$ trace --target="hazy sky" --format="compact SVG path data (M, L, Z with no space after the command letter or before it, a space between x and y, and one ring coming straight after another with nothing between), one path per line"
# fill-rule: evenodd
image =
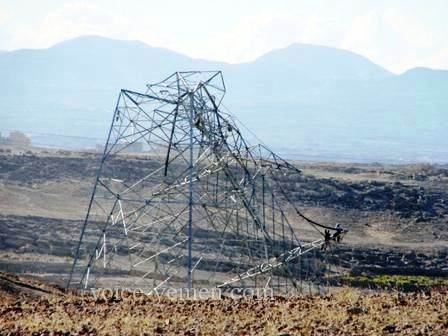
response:
M423 66L448 69L448 0L256 0L223 0L219 1L207 0L162 0L154 1L132 0L123 1L113 0L80 1L48 0L0 0L0 49L10 50L22 48L46 48L62 40L82 35L93 34L123 39L137 39L154 46L165 47L195 57L231 62L249 61L270 50L286 46L295 42L310 43L338 47L357 52L392 71L399 73L415 66Z

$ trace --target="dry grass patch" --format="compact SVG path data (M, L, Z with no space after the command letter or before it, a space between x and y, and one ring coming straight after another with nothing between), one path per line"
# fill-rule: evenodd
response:
M258 300L252 299L233 299L225 298L221 300L185 301L145 296L120 299L112 298L107 300L71 295L46 294L36 298L2 292L0 306L0 328L3 334L118 334L127 334L217 335L370 335L389 334L412 335L448 335L448 289L433 290L425 293L371 293L367 294L351 289L345 289L340 292L323 296L299 296L287 299L282 297Z

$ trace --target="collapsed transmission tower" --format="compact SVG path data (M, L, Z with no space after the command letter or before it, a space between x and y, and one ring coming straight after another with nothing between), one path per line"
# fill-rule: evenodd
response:
M289 201L285 185L290 174L301 174L298 170L262 145L250 146L243 137L234 118L220 109L225 87L221 72L192 72L176 72L161 82L148 86L145 94L122 89L119 96L77 248L68 284L72 287L85 288L102 285L137 286L149 291L164 288L218 287L223 289L238 287L273 286L282 290L295 287L304 265L301 258L324 244L322 236L306 243L297 236L297 221L303 221L313 226L325 227L306 217Z

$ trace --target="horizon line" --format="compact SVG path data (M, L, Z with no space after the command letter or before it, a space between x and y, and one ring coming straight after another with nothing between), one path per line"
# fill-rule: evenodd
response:
M283 47L274 48L257 56L251 60L238 62L231 62L190 56L186 53L168 48L166 47L154 46L144 41L136 39L125 39L95 34L86 34L84 35L80 35L62 40L47 47L35 48L22 48L6 50L8 49L0 49L0 58L4 54L18 51L29 50L37 51L50 49L67 42L78 39L91 37L123 42L132 42L141 43L151 48L163 49L192 59L220 63L228 65L235 65L251 63L272 52L287 49L294 45L304 45L328 48L348 52L364 58L386 71L394 75L402 75L414 69L426 69L436 71L448 71L448 68L434 68L426 66L414 66L401 72L392 71L386 67L379 64L373 60L366 56L357 52L337 47L327 45L311 43L295 42L289 44Z

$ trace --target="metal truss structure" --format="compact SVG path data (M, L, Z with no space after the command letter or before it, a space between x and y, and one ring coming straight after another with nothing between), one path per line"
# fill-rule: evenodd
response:
M249 145L243 137L234 118L219 108L226 90L221 72L192 72L176 72L161 82L153 85L148 85L145 94L122 89L120 93L79 241L68 286L85 288L102 285L143 288L149 292L163 288L219 287L223 289L269 286L284 292L297 287L297 281L305 276L302 269L310 268L311 259L303 258L324 244L323 237L307 243L300 240L296 233L298 220L314 226L322 226L303 215L289 201L284 189L288 175L301 173L296 168L262 145ZM115 164L119 158L129 160L129 171L116 171ZM133 174L132 165L143 166L144 174ZM142 148L144 154L129 154L136 146ZM322 271L313 265L314 273Z

